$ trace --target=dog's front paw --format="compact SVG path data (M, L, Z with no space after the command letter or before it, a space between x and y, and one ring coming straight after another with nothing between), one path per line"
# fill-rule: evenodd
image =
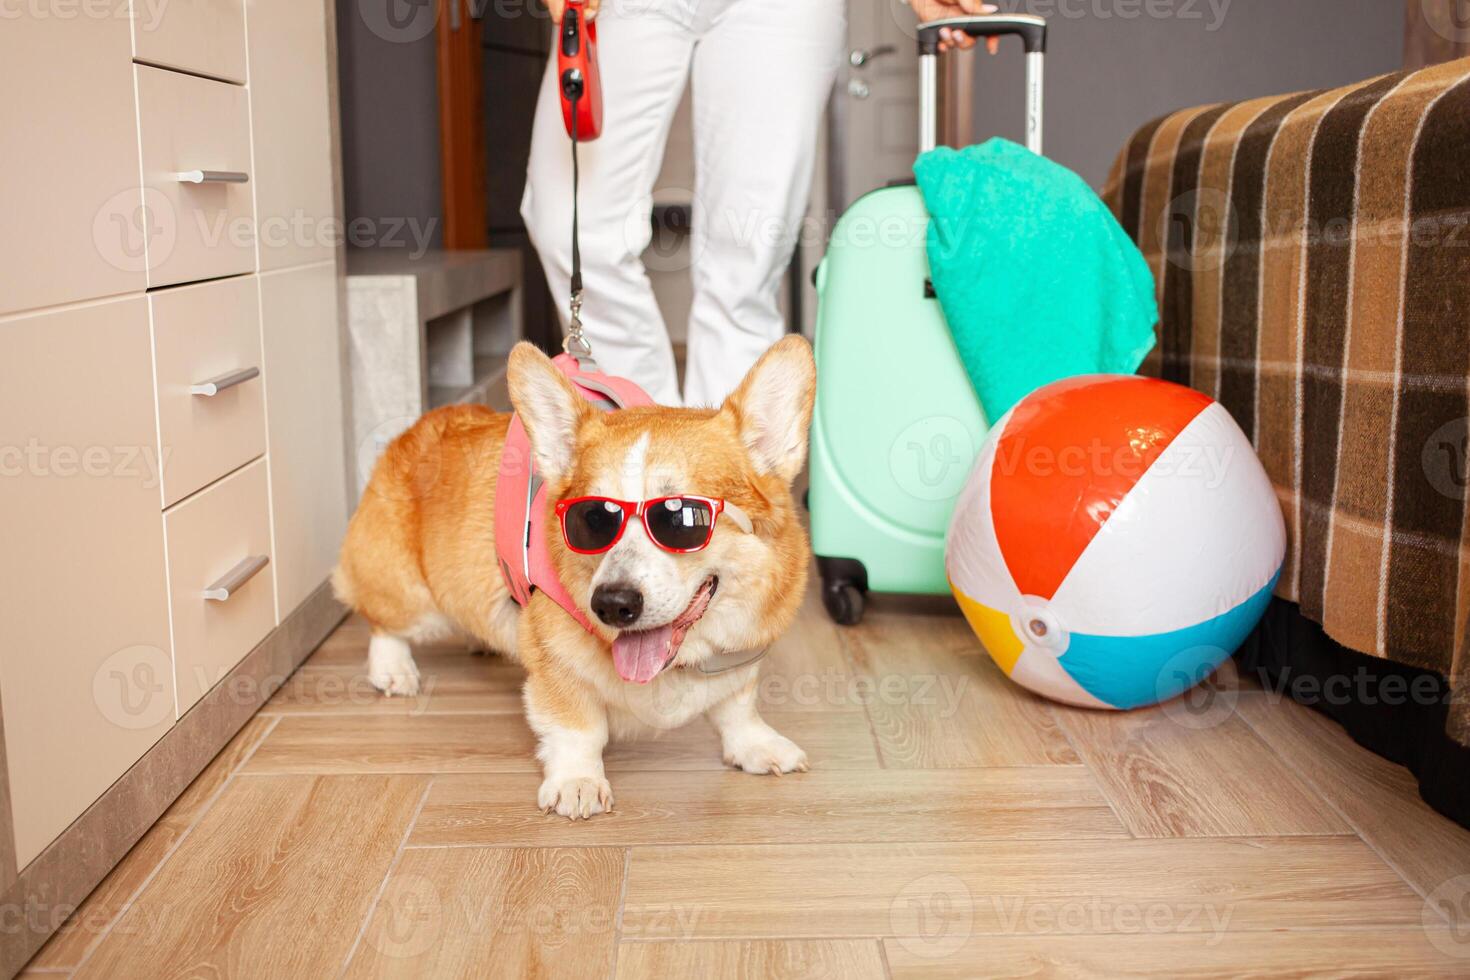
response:
M420 675L416 664L411 660L390 665L372 664L367 677L373 686L387 696L401 695L411 697L418 695L420 688Z
M768 736L733 746L727 746L724 757L725 763L752 774L781 774L794 771L807 771L809 767L805 752L789 739L772 731Z
M388 696L399 695L415 697L420 691L420 675L408 643L398 637L385 635L375 635L370 639L368 661L368 679L373 686Z
M612 809L613 797L609 782L603 777L586 776L562 778L548 777L541 785L538 792L538 805L544 813L554 812L570 819L585 819Z

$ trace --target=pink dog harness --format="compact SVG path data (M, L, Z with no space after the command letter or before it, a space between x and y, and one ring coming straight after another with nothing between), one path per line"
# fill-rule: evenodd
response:
M534 471L534 460L524 427L517 414L511 420L499 466L495 499L495 543L499 567L514 600L524 607L535 589L543 591L594 636L597 631L562 584L551 561L547 541L547 523L550 513L544 480ZM652 399L632 381L600 373L589 360L584 364L565 352L552 360L585 399L604 410L655 404Z

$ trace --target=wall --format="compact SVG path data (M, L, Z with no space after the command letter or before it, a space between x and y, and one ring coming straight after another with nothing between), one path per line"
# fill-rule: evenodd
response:
M393 0L337 0L340 64L345 215L348 220L367 218L384 234L393 233L398 218L407 219L412 225L396 234L403 245L416 246L427 231L432 247L442 247L442 198L433 4ZM564 299L550 296L519 215L534 104L549 42L545 16L528 16L515 4L486 4L484 44L488 208L487 219L491 247L515 247L524 251L526 337L551 348L560 344L561 328L555 309ZM681 234L665 230L645 256L657 296L675 340L682 343L691 296L686 248ZM687 97L674 126L658 187L660 203L685 203L692 183L692 138ZM819 168L815 201L822 201L825 175ZM812 320L814 294L804 300L804 320ZM805 277L818 255L806 255ZM782 299L786 305L788 288L783 284Z
M998 0L1003 9L1038 13L1051 19L1046 128L1048 154L1099 187L1126 138L1147 120L1184 106L1342 84L1399 68L1404 50L1404 5L1396 0ZM416 21L381 24L373 13L380 5L362 0L338 0L345 204L346 217L406 218L438 245L442 210L434 36ZM1013 42L997 58L977 58L974 131L981 137L997 134L1018 138L1022 131L1022 58ZM513 216L518 188L491 186L492 215ZM686 285L667 281L659 289L677 323ZM494 220L494 244L517 245L520 232ZM678 136L665 176L682 171ZM554 322L532 333L553 335ZM525 73L532 77L540 70L532 60Z
M371 219L376 230L369 233L386 245L413 244L427 234L436 247L442 238L442 191L439 151L437 76L432 4L419 5L381 0L337 0L337 14L345 219L350 223L359 218ZM401 219L412 223L413 233L395 223ZM388 11L412 15L390 20Z
M535 108L551 42L549 16L541 13L529 17L524 8L509 2L487 4L484 29L483 77L484 135L488 171L486 191L489 244L493 247L512 247L522 252L524 336L551 351L560 348L562 329L557 311L566 298L550 294L535 251L531 244L519 211L524 188Z
M1404 5L1396 0L993 0L1007 12L1028 12L1048 17L1051 25L1047 67L1046 155L1075 170L1096 187L1101 187L1116 155L1132 132L1146 122L1180 107L1346 84L1400 68L1404 47ZM1019 141L1023 132L1023 57L1018 43L1010 39L997 57L978 56L974 119L977 139L1000 134Z

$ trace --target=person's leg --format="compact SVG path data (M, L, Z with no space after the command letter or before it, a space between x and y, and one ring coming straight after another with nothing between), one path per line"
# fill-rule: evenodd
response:
M651 239L651 192L658 173L671 121L685 85L694 39L687 28L663 11L665 0L647 0L637 3L606 3L596 19L605 111L602 137L580 146L580 222L584 288L583 325L597 361L605 371L634 380L659 403L679 405L677 377L670 341L640 256ZM550 58L539 96L521 213L538 253L565 328L571 263L572 167L570 142L563 123L554 57Z
M694 297L690 316L685 404L716 405L737 385L748 369L787 329L778 305L779 290L805 215L821 122L846 38L844 0L735 0L702 39L694 55L693 75L696 181L691 247Z

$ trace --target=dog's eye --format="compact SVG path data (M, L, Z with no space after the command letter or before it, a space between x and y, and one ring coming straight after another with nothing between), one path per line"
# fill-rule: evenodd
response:
M645 518L645 525L656 542L667 548L679 551L697 550L708 543L712 531L713 513L709 505L699 500L684 498L670 498L662 502L665 506L650 511Z
M621 524L622 510L613 503L606 503L602 508L587 508L582 513L584 527L597 534L614 530Z
M584 500L572 505L564 515L563 523L568 543L575 549L593 552L604 550L612 545L616 539L624 521L623 509L615 502L604 500Z

